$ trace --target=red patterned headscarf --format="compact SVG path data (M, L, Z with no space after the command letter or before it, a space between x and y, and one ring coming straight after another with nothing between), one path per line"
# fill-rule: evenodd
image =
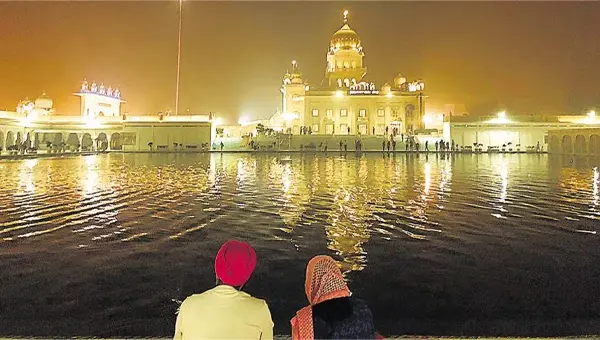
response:
M293 340L306 339L314 339L314 334L312 312L312 306L328 300L344 297L348 297L351 293L335 260L328 256L322 255L313 258L308 262L306 273L305 289L306 295L310 305L301 309L291 321L292 325L292 336Z

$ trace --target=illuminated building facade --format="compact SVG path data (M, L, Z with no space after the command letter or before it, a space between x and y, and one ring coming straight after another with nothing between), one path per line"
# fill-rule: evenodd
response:
M598 155L600 151L600 132L600 120L596 115L595 111L590 111L585 115L512 115L504 111L498 113L494 116L455 116L449 117L449 121L444 123L444 140L453 141L458 145L473 148L478 144L483 152L493 147L497 150L528 151L537 150L538 146L541 150L553 153Z
M105 116L112 117L121 116L120 108L122 103L126 103L121 98L121 94L119 88L113 89L110 85L107 89L102 83L99 87L94 81L90 86L85 79L82 83L80 91L74 94L77 96L81 97L81 115L85 117L101 117Z
M332 35L326 57L327 64L323 81L318 87L305 82L296 62L292 62L292 71L285 74L281 90L283 111L281 115L285 122L284 129L293 134L305 133L331 135L381 135L390 134L395 129L398 133L413 134L424 127L423 119L424 111L424 84L421 80L410 82L402 75L397 75L390 84L386 83L379 87L366 79L367 69L364 60L365 53L358 35L348 24L348 11L344 11L343 26Z
M98 86L94 83L90 86L85 80L75 95L80 97L81 105L79 115L70 115L54 114L53 101L44 94L33 102L26 100L19 102L16 112L0 111L0 148L3 152L24 153L31 149L50 152L123 150L128 151L196 151L208 149L213 141L220 120L213 115L169 116L130 116L121 112L121 105L124 101L118 89L106 88L102 85Z

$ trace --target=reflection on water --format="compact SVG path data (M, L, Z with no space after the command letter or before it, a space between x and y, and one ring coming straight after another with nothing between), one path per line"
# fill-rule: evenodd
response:
M598 169L598 167L594 167L593 170L593 179L592 183L593 193L593 205L594 211L597 206L598 206L599 192L598 188L599 186L598 184L600 180L600 172Z
M109 155L0 162L0 254L11 260L0 265L0 279L11 278L10 284L0 288L0 295L8 297L0 308L14 309L11 333L21 332L18 325L31 323L34 316L17 306L36 304L37 299L55 299L38 309L39 316L51 318L52 313L96 321L70 323L59 318L45 333L80 334L82 330L109 335L167 335L172 327L169 315L161 314L149 329L141 306L171 314L170 298L189 293L171 278L186 275L211 284L210 260L221 242L231 237L246 239L256 245L261 260L254 290L272 300L279 332L287 333L287 320L295 308L304 304L300 286L306 260L319 252L336 257L352 286L368 299L385 331L402 332L392 316L405 314L397 307L402 304L413 318L476 317L510 317L543 305L541 314L559 318L564 309L573 315L584 315L600 305L584 287L598 287L598 269L588 270L586 263L598 263L600 222L599 195L599 170L593 159L574 160L536 155L378 155L253 155L241 154L185 155ZM546 295L538 295L536 275L545 275L556 270L558 281L540 288ZM106 329L107 311L131 324ZM98 302L100 310L80 309L80 300ZM581 285L580 290L562 299L560 288ZM556 308L545 305L550 295L558 293ZM266 279L276 274L280 291ZM505 290L511 291L512 299L505 300ZM193 291L208 288L200 283ZM131 278L126 272L138 273Z

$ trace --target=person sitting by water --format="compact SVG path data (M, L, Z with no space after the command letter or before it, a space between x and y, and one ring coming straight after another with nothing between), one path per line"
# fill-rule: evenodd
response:
M201 294L195 294L185 299L180 307L177 319L174 340L193 339L215 339L219 338L238 339L273 339L273 326L274 326L267 303L263 300L255 298L242 291L242 288L249 279L256 266L256 254L253 248L248 244L240 241L231 240L224 243L218 252L215 261L215 267L217 286Z
M372 339L381 338L375 331L372 314L365 302L352 296L350 291L335 260L328 256L322 255L312 258L309 262L306 270L305 291L310 305L299 310L291 321L293 340L303 339Z

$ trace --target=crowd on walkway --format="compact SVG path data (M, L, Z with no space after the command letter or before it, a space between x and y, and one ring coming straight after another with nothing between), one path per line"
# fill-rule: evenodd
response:
M192 339L273 339L273 323L267 302L245 293L243 289L257 265L257 259L255 251L248 243L232 240L223 244L216 256L215 263L216 287L200 294L195 294L185 299L178 310L174 340ZM305 289L308 305L298 310L291 322L292 339L382 339L375 329L372 313L366 303L352 294L335 260L328 256L320 255L312 258L307 265L305 283Z

